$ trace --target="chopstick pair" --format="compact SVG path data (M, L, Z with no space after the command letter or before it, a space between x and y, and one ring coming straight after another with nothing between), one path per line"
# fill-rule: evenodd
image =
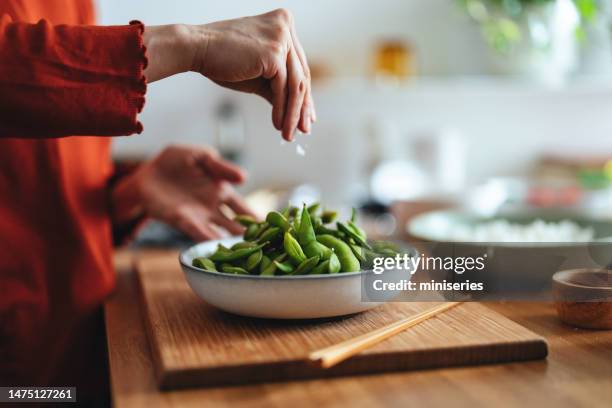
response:
M405 330L460 304L462 302L447 302L430 309L375 330L322 349L314 351L309 354L308 359L323 368L329 368L386 339Z

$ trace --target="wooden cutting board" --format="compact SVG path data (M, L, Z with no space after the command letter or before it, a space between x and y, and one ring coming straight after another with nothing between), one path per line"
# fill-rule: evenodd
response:
M325 370L308 363L305 358L309 352L367 332L432 307L436 303L395 302L367 312L347 317L312 321L285 321L244 318L219 311L209 306L191 291L180 269L176 254L166 254L139 259L137 266L147 330L159 386L163 389L197 386L236 384L429 368L531 360L544 358L547 354L547 344L543 338L495 312L477 303L466 303L405 331L330 369Z

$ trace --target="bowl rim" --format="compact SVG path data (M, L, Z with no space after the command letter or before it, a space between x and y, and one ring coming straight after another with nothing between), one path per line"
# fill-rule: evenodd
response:
M603 268L577 268L571 269L558 271L553 274L552 279L554 283L561 285L569 287L592 290L603 291L612 291L612 283L608 286L598 286L586 285L575 283L570 282L566 280L572 275L587 272L594 272L599 273L604 272L612 277L612 270Z
M334 279L347 278L374 273L373 269L369 269L351 272L342 272L334 274L302 275L277 275L271 276L231 274L215 271L210 271L192 266L186 259L187 253L197 246L207 243L212 245L224 241L237 239L240 237L230 237L223 239L213 240L197 243L181 251L178 256L179 262L183 269L191 272L210 275L211 276L228 278L233 279L277 280L301 280ZM413 246L403 243L413 255L416 250Z
M424 242L457 244L475 246L499 247L512 248L530 248L534 247L541 248L570 247L577 247L586 245L612 243L612 236L599 238L590 241L580 242L502 242L474 241L442 240L429 236L424 235L414 231L414 224L420 220L438 215L447 215L470 216L479 218L492 220L521 214L528 215L533 215L536 219L540 213L537 209L520 212L513 212L496 214L492 216L488 216L458 209L450 210L435 210L429 211L416 215L405 225L405 229L411 236ZM594 218L587 215L569 211L556 210L558 214L567 215L568 220L572 215L586 221L600 222L607 223L612 225L612 221L605 218Z

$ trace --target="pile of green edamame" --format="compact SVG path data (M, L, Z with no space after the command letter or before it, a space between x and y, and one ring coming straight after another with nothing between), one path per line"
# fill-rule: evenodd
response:
M243 241L228 248L220 244L215 252L207 257L200 257L193 260L193 266L204 270L222 272L230 274L270 276L282 275L329 274L358 271L371 268L374 258L394 256L399 252L394 243L380 242L368 243L365 232L356 225L356 213L354 209L350 220L343 222L335 222L335 229L332 224L337 218L336 211L320 211L320 205L316 203L309 206L304 205L302 209L291 206L279 212L275 211L268 213L265 221L261 222L247 216L237 216L236 220L246 227Z

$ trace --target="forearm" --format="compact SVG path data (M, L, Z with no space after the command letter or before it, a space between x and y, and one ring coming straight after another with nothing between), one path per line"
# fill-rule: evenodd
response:
M141 37L142 24L108 27L55 25L43 20L36 24L13 23L7 15L0 18L0 124L0 137L24 137L37 138L76 135L122 135L140 132L142 128L137 121L137 115L144 103L145 83L143 73L145 55Z

